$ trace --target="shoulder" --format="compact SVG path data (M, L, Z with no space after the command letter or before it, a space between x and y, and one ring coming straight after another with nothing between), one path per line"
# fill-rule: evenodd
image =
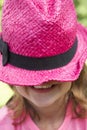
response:
M0 109L0 130L4 130L8 129L11 130L9 129L14 130L12 123L12 119L10 117L8 110L8 108L6 106Z
M87 118L80 118L76 117L72 111L72 102L69 102L66 113L65 120L63 124L63 128L67 129L68 130L73 130L73 126L74 128L74 130L87 130ZM68 127L67 125L68 123Z
M83 130L87 130L87 118L77 118L75 119L71 119L70 126L71 127L75 126L74 127L75 129L73 130L78 130L76 129Z

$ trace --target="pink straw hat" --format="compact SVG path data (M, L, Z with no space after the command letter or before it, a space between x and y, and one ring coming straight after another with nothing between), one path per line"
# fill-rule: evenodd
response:
M85 61L87 57L87 30L85 30L83 26L80 25L77 21L73 0L38 0L5 0L3 8L2 21L2 29L0 43L0 52L1 50L0 59L0 80L10 84L17 85L21 85L19 86L26 85L24 86L41 84L42 82L46 82L50 80L65 81L72 81L77 79L83 67Z

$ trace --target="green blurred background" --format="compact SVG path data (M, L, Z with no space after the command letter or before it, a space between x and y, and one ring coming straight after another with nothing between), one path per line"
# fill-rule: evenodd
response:
M87 0L74 0L74 1L76 8L77 13L78 21L83 24L83 25L87 27ZM8 86L9 85L3 84L5 83L0 82L0 107L1 107L6 104L6 103L11 97L14 93L13 92ZM1 11L3 3L3 0L0 0L0 23L1 21ZM1 31L1 27L0 25L0 29ZM1 22L0 24L1 26Z

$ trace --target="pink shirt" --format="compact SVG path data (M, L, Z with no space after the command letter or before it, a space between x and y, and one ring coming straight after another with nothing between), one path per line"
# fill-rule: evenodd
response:
M24 121L26 122L24 122L20 125L19 125L16 127L14 127L13 123L12 125L12 120L9 116L8 110L7 107L3 107L0 111L0 130L40 130L32 120L29 115L28 118ZM87 130L87 118L85 119L81 119L75 118L73 119L71 115L72 115L71 113L70 104L68 107L64 121L58 130Z

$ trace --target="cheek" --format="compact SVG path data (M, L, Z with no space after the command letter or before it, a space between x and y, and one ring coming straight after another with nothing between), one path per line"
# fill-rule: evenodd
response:
M61 86L61 89L62 93L66 94L67 93L70 91L71 87L71 82L69 82L65 83L65 84Z
M21 96L25 97L26 95L26 88L25 87L21 87L17 86L19 87L16 86L16 90Z

